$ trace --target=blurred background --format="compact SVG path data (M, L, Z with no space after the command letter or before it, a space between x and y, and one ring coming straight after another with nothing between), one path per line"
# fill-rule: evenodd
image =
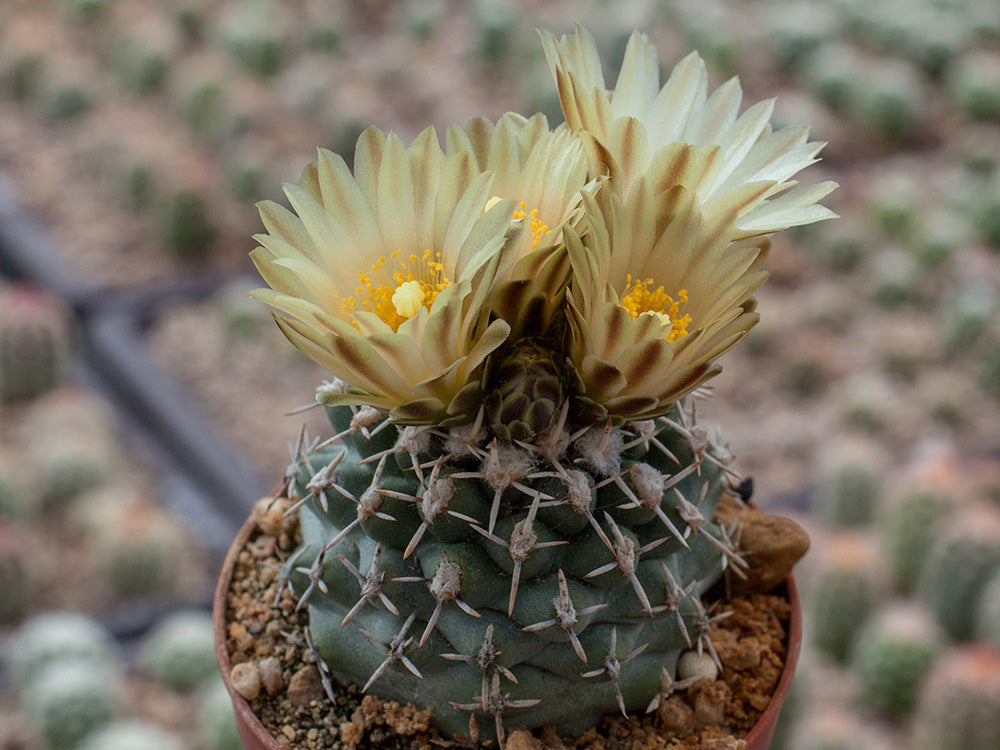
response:
M260 226L254 202L275 199L323 145L351 159L355 138L370 123L410 138L423 129L513 111L562 119L535 27L566 34L578 20L598 38L612 83L629 34L638 27L656 41L665 72L692 48L708 60L712 88L739 74L746 102L777 96L775 125L806 124L827 147L802 180L836 179L842 187L825 202L843 218L777 236L769 261L771 278L758 295L762 321L729 355L698 413L724 435L764 509L793 516L811 532L815 546L798 573L806 616L806 644L778 743L787 749L909 748L918 734L944 737L957 750L979 750L969 723L1000 720L1000 12L996 0L707 0L668 2L645 0L0 0L0 654L0 750L107 748L114 733L143 737L148 749L237 750L226 697L215 673L208 605L221 556L252 503L280 480L302 423L324 435L322 413L287 414L308 403L325 374L282 340L265 309L246 295L257 284L247 257Z

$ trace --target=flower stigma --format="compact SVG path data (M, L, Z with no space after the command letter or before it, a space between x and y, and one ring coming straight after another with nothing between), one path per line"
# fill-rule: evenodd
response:
M679 289L676 300L665 292L662 285L653 289L653 279L636 280L630 275L626 275L626 288L621 298L621 306L634 318L644 315L651 315L657 317L663 325L672 327L667 337L667 342L673 342L687 335L687 327L693 321L689 314L680 314L681 305L688 302L687 289Z
M359 309L373 313L396 332L401 324L416 315L421 307L429 309L439 293L452 283L445 274L440 252L434 253L427 249L422 255L410 254L404 261L396 251L388 257L382 256L373 265L370 272L359 271L356 295L344 299L344 309L349 315Z

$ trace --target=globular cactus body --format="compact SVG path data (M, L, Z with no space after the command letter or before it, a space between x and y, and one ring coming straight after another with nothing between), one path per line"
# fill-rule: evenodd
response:
M916 749L921 750L938 750L942 748L960 748L964 750L995 750L1000 744L1000 657L993 649L978 646L958 648L947 654L931 672L921 693L916 722Z
M349 407L333 407L330 420L345 433L341 442L304 456L299 463L308 467L292 485L304 499L300 514L303 553L298 561L297 592L309 605L311 631L319 653L337 678L358 682L384 698L407 702L415 697L432 708L437 724L452 732L465 732L470 710L491 724L509 716L527 726L554 724L564 729L592 727L605 712L643 710L658 692L663 666L673 670L682 651L699 645L708 618L699 601L735 554L725 530L710 522L728 479L709 446L697 443L701 432L667 420L589 430L570 444L566 433L553 440L538 439L530 450L496 442L485 444L478 426L453 429L399 428L377 419L361 430Z
M0 289L0 404L28 400L54 388L61 381L67 363L70 339L66 311L50 296L40 291L18 286Z
M110 670L101 669L101 665L89 664L78 661L69 661L53 665L34 681L24 695L23 702L26 713L35 725L49 750L73 750L88 734L110 722L118 710L117 682Z
M217 674L211 615L206 612L185 611L176 613L160 622L144 639L141 650L141 662L147 673L160 683L179 690L188 690L198 686Z
M78 746L78 750L183 750L183 745L178 738L154 725L135 720L124 720L111 723L87 735L83 742Z

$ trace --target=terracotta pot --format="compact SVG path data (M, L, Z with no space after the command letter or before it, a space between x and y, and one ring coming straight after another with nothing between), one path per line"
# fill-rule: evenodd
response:
M238 728L246 750L283 750L282 746L259 721L246 700L233 689L230 679L230 662L226 644L226 630L225 615L227 594L230 586L237 556L255 529L253 519L248 519L242 526L226 556L215 591L213 611L216 655L223 678L232 699ZM759 720L746 737L746 750L768 750L775 732L781 709L790 688L798 658L802 637L801 605L794 577L790 577L787 582L787 591L791 606L787 659L774 696Z

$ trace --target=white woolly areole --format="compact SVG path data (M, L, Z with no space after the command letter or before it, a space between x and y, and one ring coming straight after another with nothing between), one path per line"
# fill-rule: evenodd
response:
M508 445L504 445L492 450L483 462L482 471L483 477L495 491L501 492L514 483L520 481L530 474L534 467L534 461L528 452Z
M532 528L532 524L526 519L517 523L512 531L508 544L511 558L516 561L526 559L537 543L537 536Z
M381 507L384 499L374 485L365 490L359 500L357 508L357 515L359 519L366 520L376 515Z
M599 473L605 476L609 476L618 473L620 466L621 454L625 444L624 435L620 429L602 429L592 428L574 442L580 459Z
M443 560L440 564L434 576L429 585L430 592L440 603L456 598L460 590L461 578L461 569L460 565Z
M654 420L643 420L629 423L628 428L633 432L636 437L647 440L655 436L657 429Z
M661 504L666 477L654 467L646 463L636 463L630 467L629 471L633 489L636 495L645 507L654 508Z
M448 478L439 478L429 484L423 495L421 506L425 517L428 522L432 522L448 510L449 504L455 493L454 483Z
M429 430L425 427L421 426L406 426L400 430L394 447L397 452L404 452L413 455L419 455L428 452L431 442L432 437Z
M361 406L354 415L351 421L351 429L357 431L375 426L383 419L383 415L376 409L370 406Z
M589 477L585 472L578 470L568 470L563 480L565 484L567 492L567 502L578 512L583 513L589 510L592 497L592 489Z
M444 443L444 448L447 453L459 458L465 457L474 454L486 435L486 429L477 422L471 424L450 428Z

